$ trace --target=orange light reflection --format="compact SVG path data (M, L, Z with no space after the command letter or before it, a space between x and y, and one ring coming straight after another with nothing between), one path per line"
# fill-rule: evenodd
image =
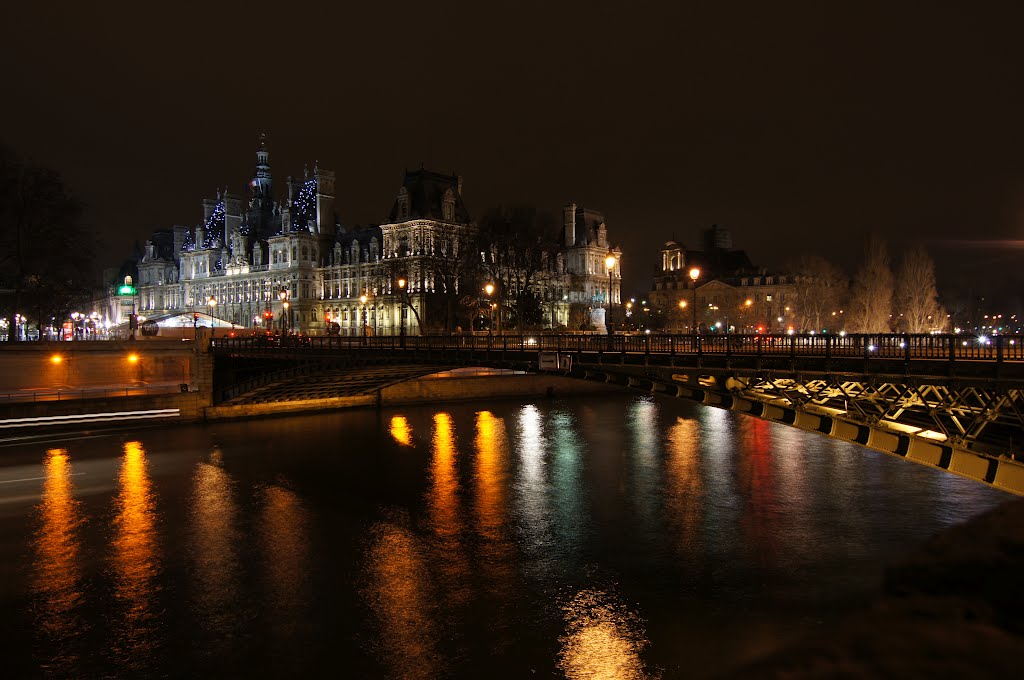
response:
M390 432L393 438L399 443L405 446L413 446L412 431L407 419L403 416L392 416L390 423Z
M393 677L412 678L441 678L440 657L437 652L434 620L430 611L431 598L427 578L427 569L415 535L405 525L407 517L395 521L378 523L373 529L373 542L369 554L368 575L369 579L368 598L380 624L379 650Z
M564 609L567 631L563 638L558 666L569 680L637 680L648 677L640 654L649 642L638 617L607 593L600 590L583 590Z
M119 608L119 618L111 648L120 663L132 669L146 668L156 645L157 617L154 600L158 592L156 577L159 571L155 500L147 470L146 454L140 441L131 441L124 444L124 453L118 480L119 493L115 500L115 510L113 548L114 596Z
M194 471L191 510L192 544L191 550L195 573L192 592L197 625L208 632L207 638L219 640L230 639L239 622L238 606L241 568L237 550L241 538L237 529L238 509L229 474L217 464L223 458L218 449L210 456L214 464L198 462Z
M264 554L266 595L266 601L273 616L271 622L273 652L267 656L281 662L280 676L295 673L292 651L299 635L310 634L307 612L310 601L309 582L310 560L309 514L301 497L292 490L278 486L260 488L258 495L262 509L259 527L259 539Z
M701 448L699 423L691 419L677 418L676 422L669 430L667 439L665 476L667 520L672 530L679 551L694 559L701 559L704 553L700 528L703 514L704 491L701 473Z
M48 450L43 464L44 478L41 500L38 510L40 524L34 538L35 557L30 588L37 599L33 608L36 627L46 639L48 670L59 675L71 674L71 670L78 657L72 650L74 641L89 629L89 623L76 612L83 601L80 528L84 521L79 502L74 499L70 459L65 449Z

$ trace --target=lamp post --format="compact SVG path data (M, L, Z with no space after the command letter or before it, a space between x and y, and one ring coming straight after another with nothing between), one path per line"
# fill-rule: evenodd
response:
M215 296L211 295L208 300L208 306L210 310L211 326L211 338L215 337L214 336L214 332L215 324L214 320L213 309L217 303Z
M365 293L360 296L360 300L362 307L362 341L365 345L367 334L367 312L366 305L368 297Z
M493 317L493 308L492 295L495 289L495 287L493 283L488 282L484 287L485 292L488 297L488 308L489 312L488 327L488 335L492 335Z
M405 348L405 314L406 310L405 299L405 289L408 281L403 277L399 277L397 283L399 288L400 302L400 347Z
M616 258L613 251L610 248L605 259L605 264L608 271L609 281L607 315L606 323L608 335L613 335L613 327L611 322L613 298L612 294L613 286L613 274L616 263Z
M288 290L283 285L279 293L279 298L282 302L282 311L281 328L282 332L290 328L290 323L287 323L288 319L288 311L289 307L288 296Z
M684 325L685 321L685 310L688 305L687 301L681 299L678 304L681 311L680 314L681 321L680 322L680 326Z
M691 308L692 314L692 329L695 334L698 332L696 317L696 283L701 273L699 268L694 267L689 270L689 275L692 281L693 295L693 300Z
M193 324L193 340L197 340L198 330L198 325L199 313L195 309L196 305L194 293L189 295L188 302L188 307L192 310Z

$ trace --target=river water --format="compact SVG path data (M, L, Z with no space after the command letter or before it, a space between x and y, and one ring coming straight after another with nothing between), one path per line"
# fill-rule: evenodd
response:
M6 647L5 676L291 676L310 673L359 678L567 677L576 678L711 677L823 628L863 602L880 583L883 567L935 533L1011 498L982 485L819 435L679 400L626 395L572 400L509 401L371 410L36 440L0 448L0 618Z

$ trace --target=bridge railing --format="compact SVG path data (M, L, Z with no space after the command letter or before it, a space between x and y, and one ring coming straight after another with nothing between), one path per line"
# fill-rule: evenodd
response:
M498 335L374 336L370 337L306 336L214 338L211 343L217 349L277 352L283 350L303 352L385 350L400 352L404 351L547 352L679 355L790 356L880 359L1001 362L1024 362L1024 335L1001 335L988 337L968 335L852 334L681 334L645 334L583 335L558 334Z

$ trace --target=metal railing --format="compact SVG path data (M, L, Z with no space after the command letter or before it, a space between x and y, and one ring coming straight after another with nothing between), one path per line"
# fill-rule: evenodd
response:
M634 334L600 335L534 334L477 336L467 335L346 337L342 336L300 336L215 338L212 342L214 349L277 352L281 350L318 352L327 351L467 351L606 353L661 355L691 355L846 358L949 361L1024 362L1024 335L999 335L984 339L959 335L862 334L830 335L709 334L701 335Z
M0 402L8 403L67 401L74 400L130 397L135 396L146 396L184 392L188 391L188 383L128 386L107 386L99 387L67 388L0 392Z

